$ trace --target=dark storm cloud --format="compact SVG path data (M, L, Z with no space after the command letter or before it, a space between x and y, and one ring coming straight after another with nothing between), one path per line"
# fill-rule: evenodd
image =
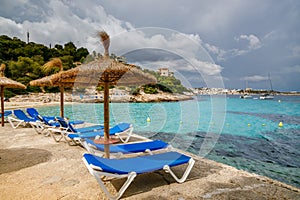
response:
M63 43L72 41L78 46L85 46L91 51L103 52L96 31L105 30L112 36L112 52L129 47L130 52L143 47L152 48L151 52L139 51L135 55L121 50L121 54L129 54L129 61L142 63L146 61L171 63L172 59L178 65L178 57L197 58L191 62L200 67L199 72L206 74L222 74L225 81L225 86L232 88L244 88L246 79L257 88L266 88L264 82L254 77L265 77L271 72L274 89L285 90L300 90L300 83L299 79L300 73L299 65L300 61L300 13L300 1L295 0L285 1L267 0L263 1L255 0L251 1L233 0L193 0L189 1L171 0L160 1L156 0L148 1L131 0L119 1L89 0L85 1L57 0L42 1L34 0L17 0L13 1L3 0L0 6L0 34L19 37L25 41L26 34L29 30L32 41L46 44L55 43ZM161 34L157 32L149 36L149 29L142 29L149 26L169 29L173 29L172 36ZM202 47L209 52L216 64L204 62L198 54ZM186 69L194 70L188 67L183 70L190 79L198 80L194 73L188 73ZM173 54L165 54L169 49L174 49ZM117 37L122 34L127 36L123 38ZM192 45L190 41L194 41L196 45ZM185 39L179 36L181 32Z

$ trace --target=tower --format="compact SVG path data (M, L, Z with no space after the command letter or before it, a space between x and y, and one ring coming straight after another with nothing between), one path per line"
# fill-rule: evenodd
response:
M29 42L29 32L27 32L27 45Z

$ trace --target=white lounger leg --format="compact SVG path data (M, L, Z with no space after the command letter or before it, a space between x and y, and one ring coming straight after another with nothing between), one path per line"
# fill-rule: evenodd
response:
M15 118L9 116L8 119L9 122L14 129L15 129L20 125L25 122L24 121L24 120L15 119ZM15 126L13 122L13 121L18 122Z
M116 134L123 143L127 143L129 140L132 134L133 130L132 124L131 127L127 130L121 133L117 134ZM124 140L123 138L125 134L126 136L126 137Z
M87 163L85 159L83 158L84 163L88 169L90 173L91 174L95 177L98 183L102 189L109 199L116 200L120 198L126 190L137 175L135 172L132 172L128 174L121 175L108 173L100 171L99 171L95 169ZM119 190L115 196L111 196L113 195L108 191L101 178L102 176L106 177L121 178L127 177L127 180Z
M49 128L48 130L51 136L54 140L55 142L59 142L60 140L64 138L64 130L62 130L58 128ZM58 133L60 134L57 134Z
M35 121L37 122L29 122L29 123L34 130L39 134L44 134L42 135L49 136L45 134L48 132L47 131L46 129L40 121Z
M185 181L189 174L191 170L192 169L195 162L193 158L192 157L189 161L189 163L182 177L180 178L178 178L168 165L165 165L163 169L166 171L164 172L170 173L175 180L179 183L183 183Z
M92 173L93 175L96 179L98 183L109 199L116 200L120 198L132 182L136 176L136 173L134 172L129 173L124 176L120 175L120 176L114 178L120 178L127 177L127 179L126 181L119 190L115 196L112 196L112 195L107 189L100 177L104 175L103 173L95 170ZM105 172L106 176L110 176L106 173ZM112 175L111 173L110 175Z

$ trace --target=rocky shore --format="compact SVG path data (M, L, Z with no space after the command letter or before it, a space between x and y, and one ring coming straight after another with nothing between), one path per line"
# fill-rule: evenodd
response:
M110 95L110 102L161 102L180 101L189 100L193 99L193 96L186 95L180 94L160 93L156 94L149 94L141 93L143 94L135 95L126 94L124 95ZM59 102L60 100L60 93L31 93L24 95L18 95L9 99L10 102L44 102L42 103ZM64 95L64 101L67 102L91 103L99 103L103 102L103 94L83 95L75 95L71 93L67 92Z

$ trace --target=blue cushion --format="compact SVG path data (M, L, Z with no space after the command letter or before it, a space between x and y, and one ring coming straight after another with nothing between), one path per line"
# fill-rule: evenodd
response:
M7 116L12 114L12 111L4 111L4 116ZM0 112L0 117L2 117L2 114Z
M30 118L27 116L26 115L22 110L16 109L18 110L14 110L14 114L18 119L23 120L26 122L34 122L37 120L33 118Z
M177 152L166 152L166 153L137 157L130 158L124 159L109 159L90 154L85 154L83 155L87 162L87 163L101 168L105 172L121 174L127 174L131 172L135 172L139 174L150 172L161 169L166 165L171 166L169 167L180 165L186 163L188 163L191 158L185 155L181 154Z
M122 153L126 154L133 153L143 152L147 149L151 150L152 151L165 148L169 146L168 144L160 140L153 140L155 141L141 142L128 144L124 144L110 145L110 152L113 153ZM98 144L94 143L94 141L90 139L85 139L86 142L93 145L99 150L104 152L105 146L102 144Z

